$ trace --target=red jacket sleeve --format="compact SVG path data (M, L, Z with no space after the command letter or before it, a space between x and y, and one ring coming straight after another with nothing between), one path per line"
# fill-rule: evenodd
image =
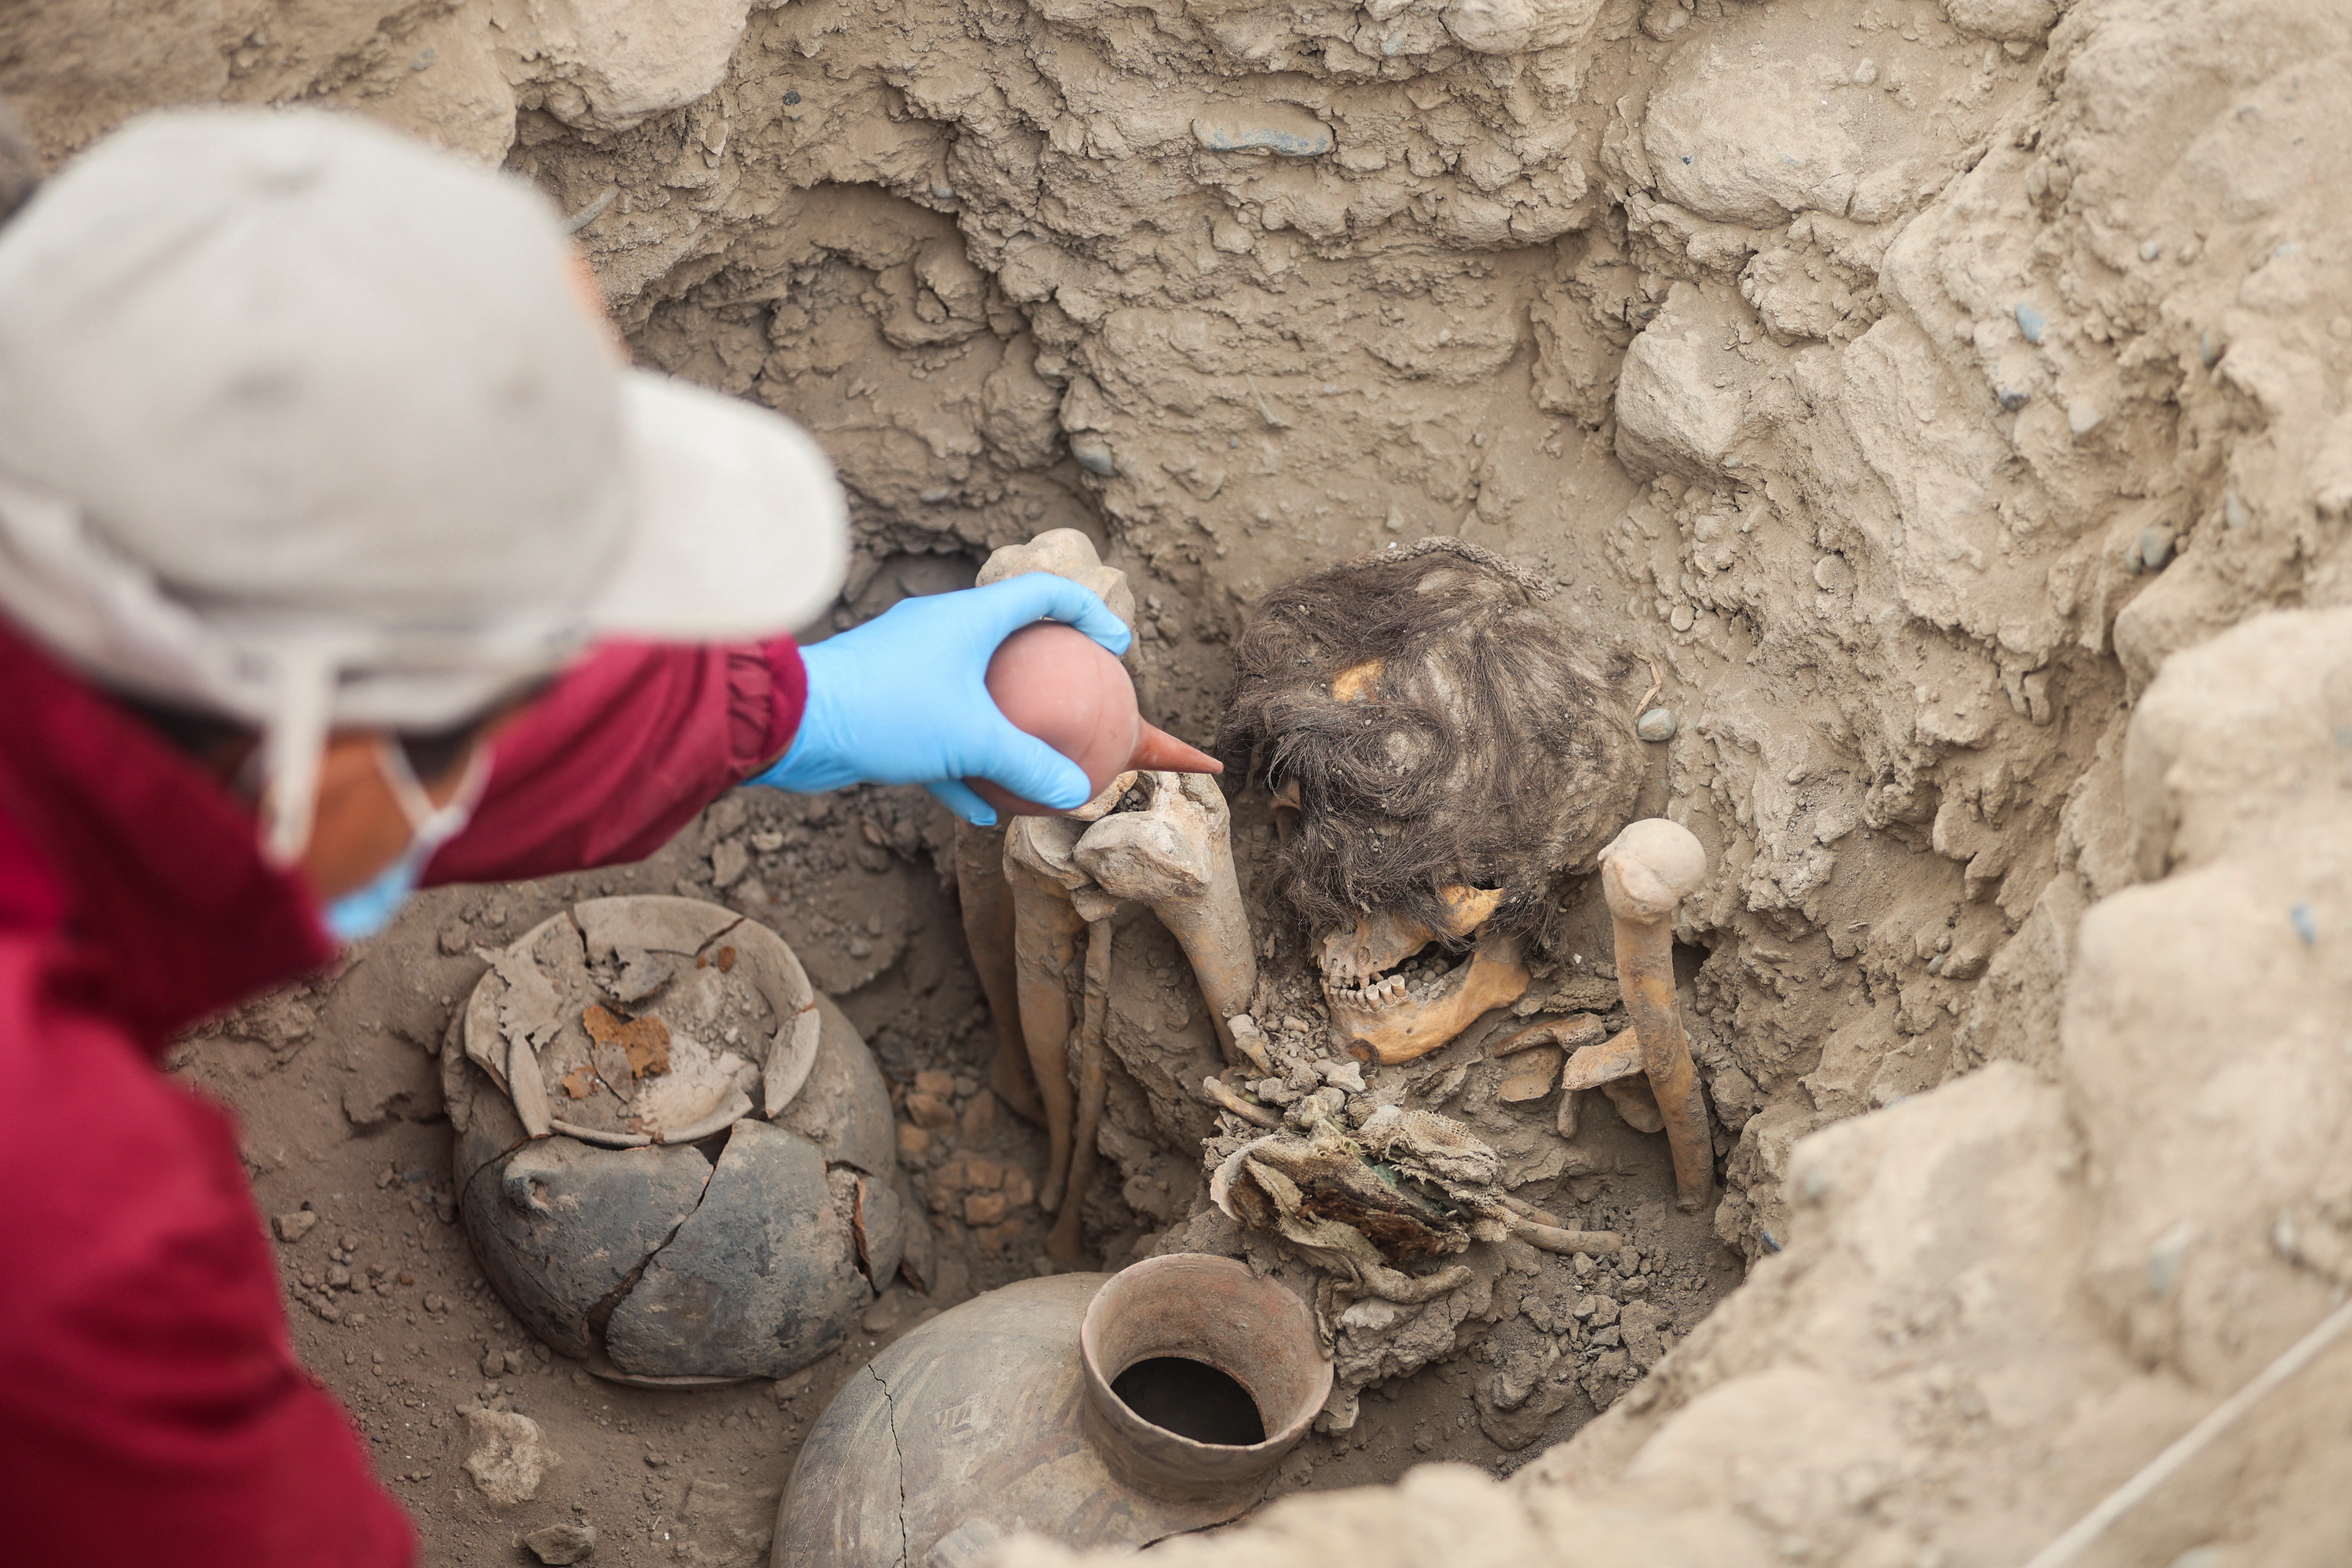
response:
M0 1143L0 1188L9 1195L0 1231L0 1507L8 1521L0 1560L25 1568L399 1568L414 1561L414 1539L398 1506L378 1487L348 1418L298 1365L286 1332L276 1273L226 1115L162 1075L127 1037L98 1019L48 1006L23 943L0 943L0 1087L11 1105L33 1108Z
M435 857L424 879L428 883L521 879L641 858L661 847L716 796L781 756L797 727L805 694L805 675L796 647L786 637L770 643L692 647L615 644L601 647L571 669L495 740L488 788L467 829Z

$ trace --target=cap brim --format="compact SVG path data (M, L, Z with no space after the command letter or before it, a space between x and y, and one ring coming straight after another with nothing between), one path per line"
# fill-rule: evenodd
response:
M655 373L633 371L624 375L621 393L635 495L631 529L614 572L586 614L595 634L694 643L773 636L810 623L833 601L845 575L850 543L846 500L829 459L807 431L771 410Z

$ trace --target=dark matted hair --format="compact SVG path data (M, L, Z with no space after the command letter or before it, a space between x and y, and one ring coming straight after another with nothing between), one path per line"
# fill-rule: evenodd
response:
M1341 925L1373 909L1398 909L1440 928L1439 888L1460 883L1506 891L1494 921L1542 941L1557 920L1559 884L1585 870L1631 813L1642 773L1622 690L1634 666L1629 656L1583 648L1540 603L1534 578L1509 562L1461 540L1433 539L1306 576L1266 595L1235 647L1236 679L1218 747L1242 779L1299 787L1300 819L1279 854L1284 892L1314 930Z

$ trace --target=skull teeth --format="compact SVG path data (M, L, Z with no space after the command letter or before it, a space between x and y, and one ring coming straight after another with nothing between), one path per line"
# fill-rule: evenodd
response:
M1360 986L1348 986L1338 984L1333 978L1327 977L1325 983L1326 994L1334 1001L1362 1007L1382 1006L1399 1001L1412 994L1411 984L1403 974L1393 974Z

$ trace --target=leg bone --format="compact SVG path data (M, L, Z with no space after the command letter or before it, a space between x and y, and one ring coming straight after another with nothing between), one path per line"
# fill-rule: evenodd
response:
M1108 998L1113 922L1105 918L1088 921L1088 942L1085 964L1083 1014L1079 1036L1078 1100L1066 1188L1057 1222L1046 1243L1047 1254L1063 1262L1077 1261L1083 1254L1082 1207L1093 1180L1108 1086Z
M1675 1167L1679 1207L1693 1212L1711 1201L1713 1187L1713 1153L1705 1105L1679 1013L1672 964L1673 922L1680 900L1705 879L1705 852L1689 830L1663 818L1631 824L1601 855L1603 890L1612 915L1621 988L1640 1043L1643 1062L1665 1126Z
M1070 974L1076 959L1076 938L1087 923L1076 912L1066 889L1034 871L1008 852L1003 866L1013 901L1017 1005L1028 1058L1044 1110L1049 1145L1049 1163L1038 1194L1041 1208L1049 1213L1057 1211L1068 1172L1074 1103L1066 1058L1071 1027Z
M1020 1018L1014 950L1013 895L1003 869L1003 830L958 824L955 835L955 863L961 922L971 957L996 1028L998 1047L990 1075L990 1088L1011 1110L1034 1123L1044 1121L1044 1108L1032 1075Z

